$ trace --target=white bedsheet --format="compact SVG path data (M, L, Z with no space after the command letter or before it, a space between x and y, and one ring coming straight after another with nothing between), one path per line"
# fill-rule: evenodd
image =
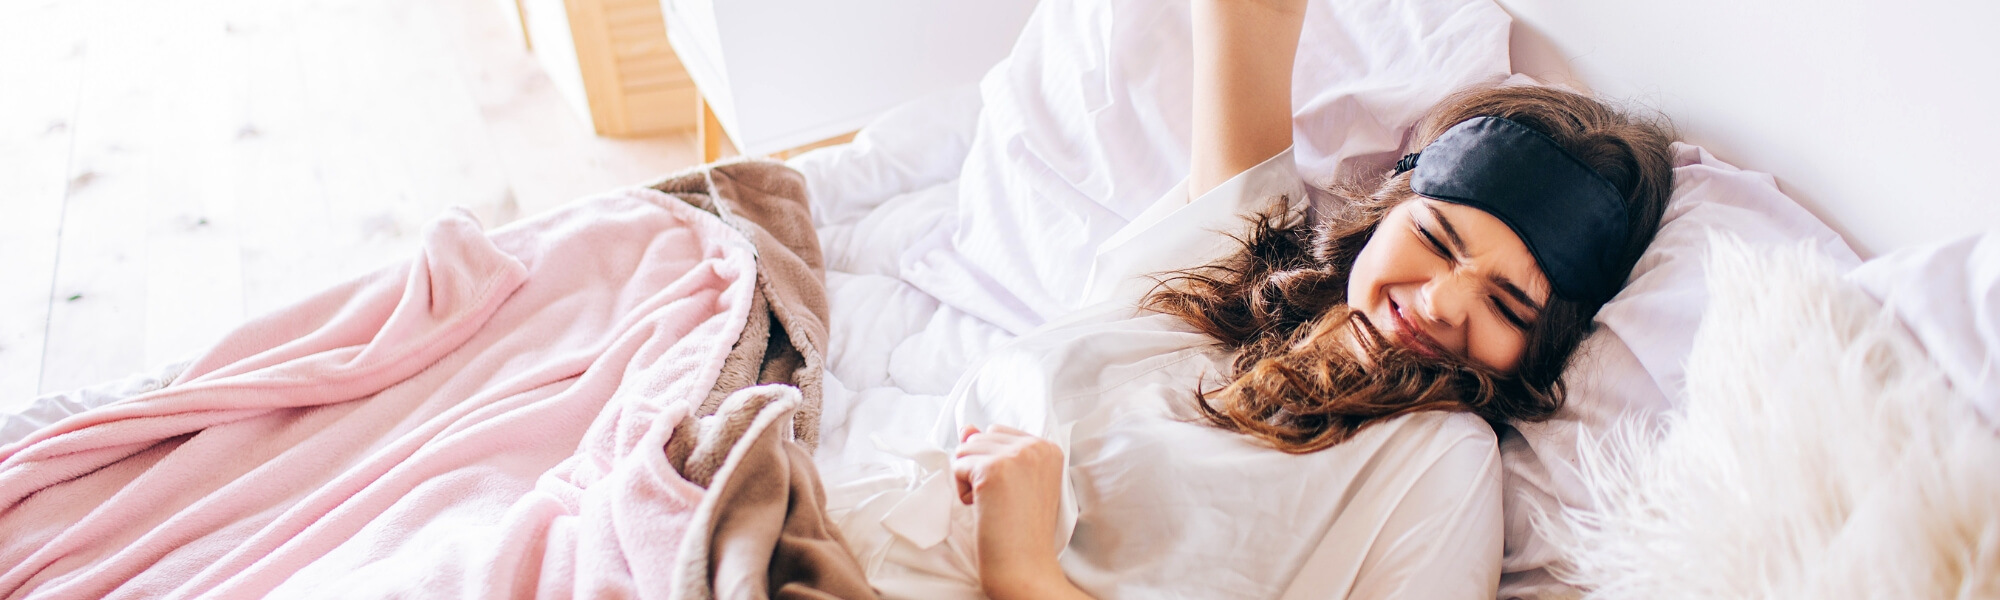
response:
M1988 423L2000 430L2000 233L1988 233L1901 249L1871 260L1847 275L1896 314L1922 346L1958 392L1968 398Z
M55 423L76 413L165 387L183 372L191 359L177 361L121 378L80 388L47 394L37 397L20 413L0 414L0 445L5 445L21 439L36 430Z

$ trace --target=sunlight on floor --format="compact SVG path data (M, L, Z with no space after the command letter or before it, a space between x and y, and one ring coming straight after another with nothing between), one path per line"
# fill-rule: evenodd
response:
M38 393L86 385L192 355L244 320L410 256L428 219L453 206L466 207L492 228L571 199L687 167L700 158L690 134L638 140L601 139L563 102L494 0L201 0L167 3L138 0L25 0L0 5L0 150L0 359L0 410L16 410Z

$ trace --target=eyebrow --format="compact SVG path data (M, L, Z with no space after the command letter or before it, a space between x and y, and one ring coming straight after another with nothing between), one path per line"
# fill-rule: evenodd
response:
M1437 219L1447 236L1452 241L1453 249L1465 255L1464 242L1455 228L1440 210L1435 206L1427 202L1424 204L1425 208L1431 212L1435 219Z
M1535 312L1537 317L1544 309L1543 305L1532 298L1528 293L1508 279L1498 275L1493 275L1488 278L1498 287L1518 301L1525 305ZM1437 220L1452 244L1454 249L1461 255L1466 254L1464 242L1448 218L1435 206L1427 202L1423 205L1433 216Z
M1510 281L1496 276L1491 280L1500 288L1535 312L1538 318L1544 307L1523 290Z

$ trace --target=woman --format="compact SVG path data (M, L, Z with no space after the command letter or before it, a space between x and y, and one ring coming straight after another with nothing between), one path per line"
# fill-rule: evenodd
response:
M1268 214L1254 223L1238 254L1211 266L1171 274L1141 305L1177 318L1235 353L1225 385L1198 394L1193 404L1200 421L1289 453L1312 453L1346 442L1372 425L1420 411L1465 411L1493 423L1547 418L1562 406L1561 373L1587 332L1594 312L1614 294L1656 230L1670 191L1669 133L1577 95L1545 88L1509 87L1467 90L1442 103L1411 135L1412 153L1382 177L1333 190L1347 205L1332 208L1314 225L1292 213ZM1218 193L1305 196L1291 165L1290 75L1305 10L1305 0L1199 0L1195 1L1195 125L1187 199ZM1056 562L1065 456L1057 444L1009 427L966 427L951 464L962 500L976 509L980 580L991 598L1085 598Z

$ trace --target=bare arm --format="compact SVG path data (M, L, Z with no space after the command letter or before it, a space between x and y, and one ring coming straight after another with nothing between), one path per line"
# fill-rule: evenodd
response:
M1306 9L1306 0L1194 0L1193 5L1193 132L1188 191L1191 200L1291 146L1291 76Z

